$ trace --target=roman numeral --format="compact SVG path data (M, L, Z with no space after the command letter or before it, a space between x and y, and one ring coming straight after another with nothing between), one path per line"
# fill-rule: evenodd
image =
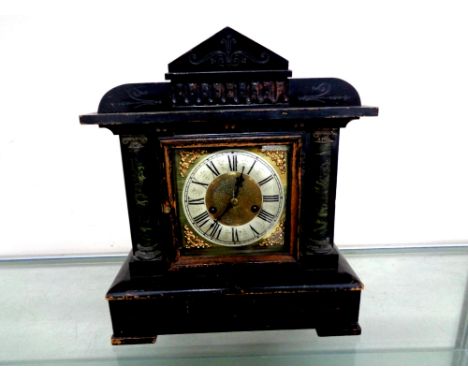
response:
M192 183L202 186L206 188L208 188L209 184L201 182L194 180L192 180Z
M265 221L269 223L273 222L273 221L275 217L274 215L262 209L261 209L258 215L258 217Z
M236 228L232 228L232 241L234 244L239 242L239 238L238 231Z
M219 239L222 230L222 226L216 221L214 221L209 228L205 234L209 235L212 239L214 238Z
M233 153L231 154L233 155L228 155L228 157L229 167L230 171L237 171L238 165L237 154Z
M263 202L279 202L279 195L263 195Z
M260 236L260 233L251 225L249 225L249 226L254 233L256 237Z
M212 161L209 161L206 165L210 171L214 174L215 177L220 175L220 173Z
M209 220L209 215L207 211L206 211L202 213L193 218L193 220L199 227L203 227L210 219Z
M203 205L204 203L204 198L202 197L203 198L190 199L189 197L188 204L191 205Z
M262 186L269 182L269 181L273 179L273 175L269 175L269 176L258 183L260 187L261 186Z
M247 171L248 176L250 174L254 167L257 162L257 160L254 160L254 161L251 166L248 172Z

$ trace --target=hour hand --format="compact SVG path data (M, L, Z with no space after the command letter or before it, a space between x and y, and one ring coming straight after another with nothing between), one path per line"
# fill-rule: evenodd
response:
M219 222L222 217L233 207L233 205L230 201L224 210L223 210L221 214L220 214L216 217L215 222Z

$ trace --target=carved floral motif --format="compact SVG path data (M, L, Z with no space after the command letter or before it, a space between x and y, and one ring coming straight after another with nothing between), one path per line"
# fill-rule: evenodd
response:
M195 53L190 55L189 60L191 64L196 65L207 63L218 66L234 67L250 62L257 64L265 64L269 62L271 56L265 51L260 53L259 57L254 57L245 51L241 50L234 50L234 45L237 45L237 40L229 34L220 40L220 44L223 48L223 50L216 50L212 51L200 58Z
M148 141L148 137L141 135L142 136L137 135L135 136L122 136L122 144L127 145L129 149L133 151L137 151L141 150Z
M337 133L334 128L330 130L320 130L314 131L312 135L314 143L333 143L336 139Z
M298 98L299 101L308 102L316 102L325 103L330 98L328 98L332 89L331 84L323 82L309 88L307 94L300 95Z

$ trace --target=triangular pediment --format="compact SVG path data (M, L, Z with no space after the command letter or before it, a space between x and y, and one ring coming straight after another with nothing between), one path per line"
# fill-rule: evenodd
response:
M170 63L169 68L170 73L229 72L248 71L275 71L288 70L288 61L277 54L231 28L227 27L217 33Z

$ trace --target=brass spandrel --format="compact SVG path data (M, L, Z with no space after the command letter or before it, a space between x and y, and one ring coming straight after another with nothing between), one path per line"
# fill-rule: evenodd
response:
M197 235L186 225L184 225L184 239L185 243L184 247L187 248L199 248L197 249L205 248L209 248L212 246L202 239Z
M185 177L186 176L191 165L195 162L202 156L208 153L207 152L206 150L192 150L184 151L186 150L182 150L178 152L180 156L179 163L179 173L181 177Z
M287 168L287 152L283 150L265 150L264 153L276 166L282 175L286 174Z

